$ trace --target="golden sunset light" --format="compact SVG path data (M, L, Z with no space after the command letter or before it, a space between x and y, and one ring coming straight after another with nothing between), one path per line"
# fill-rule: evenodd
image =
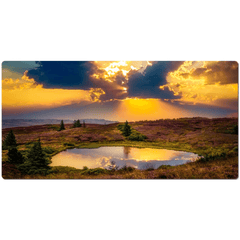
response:
M5 64L3 68L2 91L2 100L3 114L9 117L13 114L15 116L33 111L52 109L67 106L71 109L72 104L78 104L80 110L74 109L74 117L79 110L79 115L92 115L88 110L91 104L99 102L104 109L105 114L112 119L124 121L126 119L133 121L149 119L174 118L198 116L198 111L201 116L213 116L214 111L210 110L215 107L221 107L215 112L216 116L223 114L227 115L236 114L238 107L237 103L238 99L238 80L237 76L238 64L235 62L211 62L201 61L169 62L129 61L96 61L94 62L41 62L39 68L27 69L22 69L22 78L14 78L11 76L17 76L21 73L14 73L8 69L8 65L10 66L11 62ZM108 106L112 103L113 112L107 112L105 105ZM203 110L195 110L193 106ZM92 112L95 118L97 113ZM59 109L59 116L61 119L61 114ZM83 107L85 111L83 114Z

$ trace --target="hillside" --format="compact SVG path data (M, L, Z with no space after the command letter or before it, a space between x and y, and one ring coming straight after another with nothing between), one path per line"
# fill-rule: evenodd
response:
M126 173L121 173L117 171L114 174L106 172L96 175L82 175L80 170L70 170L75 173L74 178L172 178L238 178L238 136L235 131L238 120L237 118L218 118L214 119L200 118L184 118L180 119L171 119L151 121L130 122L131 127L141 134L145 135L147 139L143 141L130 141L124 137L118 127L118 123L106 125L90 124L86 124L86 128L72 128L72 124L65 124L66 131L58 131L59 125L53 124L12 128L17 140L19 150L25 153L33 142L40 138L43 148L51 148L50 157L55 154L68 148L81 147L90 147L106 146L110 145L115 146L126 146L147 147L173 149L179 150L190 151L206 157L204 161L192 163L166 169L158 169L149 171L135 170L131 173L127 173L130 176L125 176ZM69 178L68 173L70 169L65 167L65 173L64 177L59 173L51 174L45 178ZM10 129L3 129L2 132L3 140ZM3 150L3 161L7 160L7 150ZM34 178L42 178L42 176L32 176Z

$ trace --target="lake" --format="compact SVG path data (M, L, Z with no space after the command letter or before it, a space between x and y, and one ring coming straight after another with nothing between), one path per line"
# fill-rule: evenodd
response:
M163 149L144 148L140 148L120 146L121 147L102 147L91 149L84 148L80 149L68 149L52 157L52 162L49 166L67 166L76 168L81 170L85 165L89 168L108 168L113 160L117 166L121 167L125 166L130 166L139 169L157 168L162 165L173 165L171 166L180 165L191 161L195 161L199 156L196 154L188 152L179 151Z

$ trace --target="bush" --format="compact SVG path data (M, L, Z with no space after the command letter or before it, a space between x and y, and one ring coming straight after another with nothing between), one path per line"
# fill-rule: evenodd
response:
M174 167L170 165L162 165L157 168L158 169L168 169Z
M148 138L144 135L140 133L136 132L132 133L128 138L129 140L136 141L143 141Z
M59 130L59 126L57 125L48 125L48 129Z
M238 125L235 125L233 128L233 132L234 134L238 134Z
M105 169L99 168L89 169L85 166L84 165L82 173L80 174L85 175L97 175L106 173L108 171Z
M76 146L72 143L64 143L63 145L66 146L73 147Z
M43 151L47 154L52 154L56 151L50 147L45 147L44 149L43 147Z
M124 125L125 124L120 124L117 126L118 130L123 131Z
M135 141L143 141L148 138L144 135L138 132L129 125L128 124L127 120L125 124L120 124L117 126L118 130L120 130L125 137L128 137L128 140Z
M119 172L132 172L136 169L134 167L128 166L124 165L126 166L123 166L120 170L119 168Z
M206 154L199 159L198 161L201 162L208 162L214 160L222 159L226 157L227 154L224 152L220 152L222 153L216 153Z

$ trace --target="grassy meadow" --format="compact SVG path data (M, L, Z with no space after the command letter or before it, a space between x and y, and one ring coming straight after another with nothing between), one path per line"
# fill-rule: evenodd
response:
M24 127L18 127L12 128L18 145L18 150L25 156L35 141L40 138L43 150L49 159L54 155L69 148L94 148L102 146L127 146L170 149L186 151L196 153L203 156L200 160L182 165L174 166L162 166L157 169L140 170L129 167L119 169L113 168L110 170L100 168L92 169L77 169L70 167L52 167L51 173L45 176L41 175L22 175L20 171L13 165L7 162L7 156L8 150L2 150L2 177L5 179L17 179L21 178L26 179L234 179L238 178L238 135L236 131L238 120L237 118L218 118L214 119L202 118L182 118L178 119L170 119L151 121L129 122L135 137L124 137L118 123L108 125L86 124L87 127L73 128L73 124L65 124L65 130L59 131L59 125L43 125ZM2 129L2 139L4 140L10 129ZM143 138L139 137L146 136Z

